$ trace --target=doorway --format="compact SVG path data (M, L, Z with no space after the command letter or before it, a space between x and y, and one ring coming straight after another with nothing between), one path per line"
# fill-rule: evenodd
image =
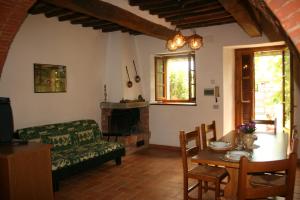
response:
M259 124L256 126L258 131L267 132L285 131L289 132L292 125L292 112L291 108L292 100L291 79L290 56L289 50L284 46L278 46L274 47L255 48L247 49L236 49L236 79L235 84L236 98L236 116L235 125L238 126L244 123L255 120L268 122L270 124ZM273 121L275 125L272 124Z

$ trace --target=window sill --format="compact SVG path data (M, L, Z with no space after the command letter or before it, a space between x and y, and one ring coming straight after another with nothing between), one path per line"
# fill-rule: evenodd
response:
M152 105L168 105L183 106L197 106L196 102L153 102L149 104Z

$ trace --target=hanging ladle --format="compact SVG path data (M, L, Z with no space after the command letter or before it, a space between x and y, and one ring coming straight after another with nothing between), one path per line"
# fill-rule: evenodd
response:
M126 65L126 70L129 81L127 83L127 87L131 88L133 84L131 80L130 81L130 76L129 75L127 66Z
M139 75L138 76L136 66L134 61L133 59L133 63L136 74L135 79L136 84L137 83L141 81L141 79Z

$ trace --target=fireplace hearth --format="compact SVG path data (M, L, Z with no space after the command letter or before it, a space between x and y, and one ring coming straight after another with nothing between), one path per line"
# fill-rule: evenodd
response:
M104 102L100 104L101 112L101 129L103 133L105 139L113 141L112 140L120 142L124 144L126 148L126 152L130 154L131 153L148 146L149 142L150 135L149 126L149 108L147 102L121 103Z
M109 118L107 119L108 125L108 133L117 133L121 135L129 135L140 132L139 131L139 127L138 127L140 120L140 110L137 108L132 108L128 109L112 109L111 114L112 115L106 116Z

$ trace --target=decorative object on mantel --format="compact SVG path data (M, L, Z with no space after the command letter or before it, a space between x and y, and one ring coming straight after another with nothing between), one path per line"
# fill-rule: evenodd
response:
M107 102L107 91L106 84L104 84L104 102Z
M136 101L137 102L132 102L124 103L126 102L121 103L111 102L101 102L100 104L100 108L102 109L106 108L111 109L120 109L137 108L147 107L149 106L149 102L145 101L146 102L142 102Z
M141 96L143 95L138 95L138 101L141 102L145 102L145 99Z
M131 88L133 84L131 80L130 79L130 78L127 66L126 65L126 70L128 78L127 87L130 88Z
M121 98L120 103L132 103L141 102L145 102L145 99L140 95L139 94L138 99L132 100L126 99L122 99Z
M169 51L174 51L178 49L183 47L187 42L188 44L188 45L191 49L196 50L202 47L203 45L203 37L197 34L195 30L193 30L193 32L194 34L190 36L185 36L179 31L178 30L174 36L167 40L166 47Z
M252 133L254 133L256 129L255 122L250 121L250 122L243 124L239 127L239 129L243 134L243 144L244 144L246 149L253 149L254 143L254 142L257 138L257 136Z
M133 59L133 63L136 74L135 79L136 84L137 83L141 81L141 79L137 72L136 65L135 66L135 62Z

